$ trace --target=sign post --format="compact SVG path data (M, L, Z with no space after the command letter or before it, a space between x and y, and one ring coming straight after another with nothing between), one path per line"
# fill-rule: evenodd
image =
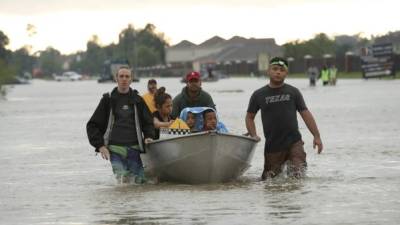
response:
M393 48L392 43L387 43L383 44L376 44L369 48L361 48L361 66L364 79L379 77L390 76L394 76L395 72L394 70L393 55Z

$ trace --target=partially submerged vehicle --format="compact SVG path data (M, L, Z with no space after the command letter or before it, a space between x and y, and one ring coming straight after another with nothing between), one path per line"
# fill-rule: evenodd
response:
M53 76L54 80L59 81L77 81L82 80L82 75L79 74L73 71L68 71L66 72L65 72L60 75L58 75L54 74Z
M115 82L114 76L117 72L120 67L129 67L128 61L127 60L119 61L110 61L108 60L104 62L104 68L103 72L98 80L98 83L104 83ZM139 82L140 80L139 78L134 76L133 81L134 82Z
M14 85L27 84L31 84L30 79L24 78L25 77L16 76L5 80L4 84L9 85Z

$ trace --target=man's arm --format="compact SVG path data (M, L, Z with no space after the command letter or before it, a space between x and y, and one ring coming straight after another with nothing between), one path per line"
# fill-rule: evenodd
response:
M256 132L256 128L254 120L256 115L255 113L251 113L247 112L245 120L247 130L250 136L254 138L258 141L260 140L260 138L257 134Z
M87 133L88 138L91 145L96 148L96 151L98 151L100 147L104 146L104 140L103 136L107 126L108 122L109 110L107 106L107 102L105 98L103 97L97 107L95 111L88 122L87 123L86 127Z
M313 146L314 150L317 145L318 148L318 154L322 152L323 148L323 145L321 140L319 131L316 123L310 111L306 109L306 110L301 111L300 114L302 117L307 127L314 137L313 144Z
M108 160L110 159L110 155L109 151L105 145L104 144L104 140L103 136L106 129L106 124L108 124L108 116L109 110L106 106L110 104L105 99L105 97L103 97L100 102L95 111L90 119L87 124L87 133L89 141L92 146L96 148L96 152L100 152L101 155L103 159Z

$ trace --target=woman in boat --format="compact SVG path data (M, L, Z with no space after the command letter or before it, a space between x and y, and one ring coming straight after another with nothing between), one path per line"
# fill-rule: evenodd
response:
M168 128L174 121L171 115L172 109L172 98L169 94L165 92L165 87L160 87L156 92L154 98L155 105L157 110L153 113L153 119L155 130L155 139L159 139L160 135L160 128Z
M188 115L190 114L194 114L196 119L195 120L195 124L194 129L197 131L211 130L215 130L222 133L228 133L228 131L224 124L221 122L219 120L216 112L215 109L208 107L187 107L182 110L180 114L180 118L185 121L188 121ZM208 129L205 129L205 114L209 114L210 119L209 120L209 124ZM216 124L212 125L214 122L210 122L213 120Z

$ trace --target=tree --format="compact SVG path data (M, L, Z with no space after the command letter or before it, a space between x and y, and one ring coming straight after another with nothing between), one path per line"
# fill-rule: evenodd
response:
M335 44L334 40L330 39L326 34L322 33L318 34L311 40L305 42L306 47L311 55L319 57L321 57L325 54L332 54L332 56L335 52Z
M122 31L119 35L119 41L117 45L117 50L115 55L117 60L128 60L129 64L132 65L136 65L137 59L137 52L135 52L137 47L136 36L136 32L133 26L134 25L129 24L127 28Z
M40 54L38 61L39 67L41 68L42 72L45 76L50 76L55 73L60 73L62 69L62 65L63 61L61 54L59 51L51 47L48 47L45 51L41 51Z
M14 73L13 69L9 67L10 66L6 64L4 60L0 59L0 92L1 90L1 86L7 81L12 78L12 74L14 74ZM0 95L2 94L1 92Z
M155 31L156 27L152 24L147 24L144 29L140 30L138 34L137 40L139 44L139 46L144 46L148 48L152 48L153 50L152 51L156 54L154 59L153 60L155 64L153 65L158 64L165 63L165 47L168 46L163 34L157 34ZM139 54L138 55L139 57L143 57Z
M108 60L111 61L127 61L132 66L151 66L165 63L165 48L168 44L164 37L164 34L155 32L156 27L152 24L147 24L144 29L136 30L134 28L130 23L128 26L119 33L119 38L117 44L113 43L106 46L101 45L98 37L95 35L88 41L86 51L69 55L70 67L77 71L92 74L98 74L103 72L104 62ZM83 60L78 61L74 59L78 56Z
M6 34L4 34L0 29L0 59L4 60L6 63L10 56L10 51L6 49L6 47L9 43L9 39Z
M119 41L117 45L113 49L112 45L106 47L107 49L105 54L109 57L112 51L112 55L111 59L116 60L128 60L129 64L135 66L147 66L160 64L165 63L165 47L168 45L164 38L164 34L157 34L155 31L156 27L152 24L147 24L144 29L139 30L135 30L133 26L130 23L119 35ZM144 59L140 58L144 57Z
M1 31L0 32L0 48L5 48L5 45L6 47L9 43L9 40L7 36Z
M306 47L304 43L298 40L295 40L297 41L287 43L283 45L284 49L284 52L286 57L303 58L307 53Z
M8 65L8 61L10 53L10 51L6 49L6 47L9 43L9 40L7 36L1 31L0 32L0 88L5 81L11 78L14 73L14 72L10 66Z
M148 46L140 46L138 49L138 55L141 57L138 57L138 66L142 67L145 66L152 66L161 63L161 59L158 52L155 49L147 47Z
M21 75L25 73L26 72L32 72L33 65L35 64L36 60L33 56L29 55L29 52L28 47L25 46L17 50L12 53L11 62L11 64L15 67L15 71L17 75Z
M99 74L102 72L103 68L103 64L106 59L105 50L101 47L99 39L97 35L93 35L91 39L87 43L87 48L82 60L83 71L84 73L93 74Z
M356 51L360 48L365 46L371 44L371 40L361 37L361 34L351 35L353 36L345 35L341 35L337 36L333 39L329 38L325 33L321 33L314 36L314 38L305 41L301 41L297 40L292 42L287 43L283 45L286 58L287 57L292 57L301 59L308 54L318 58L323 56L325 54L329 54L334 55L337 57L341 57L345 55L349 51Z

